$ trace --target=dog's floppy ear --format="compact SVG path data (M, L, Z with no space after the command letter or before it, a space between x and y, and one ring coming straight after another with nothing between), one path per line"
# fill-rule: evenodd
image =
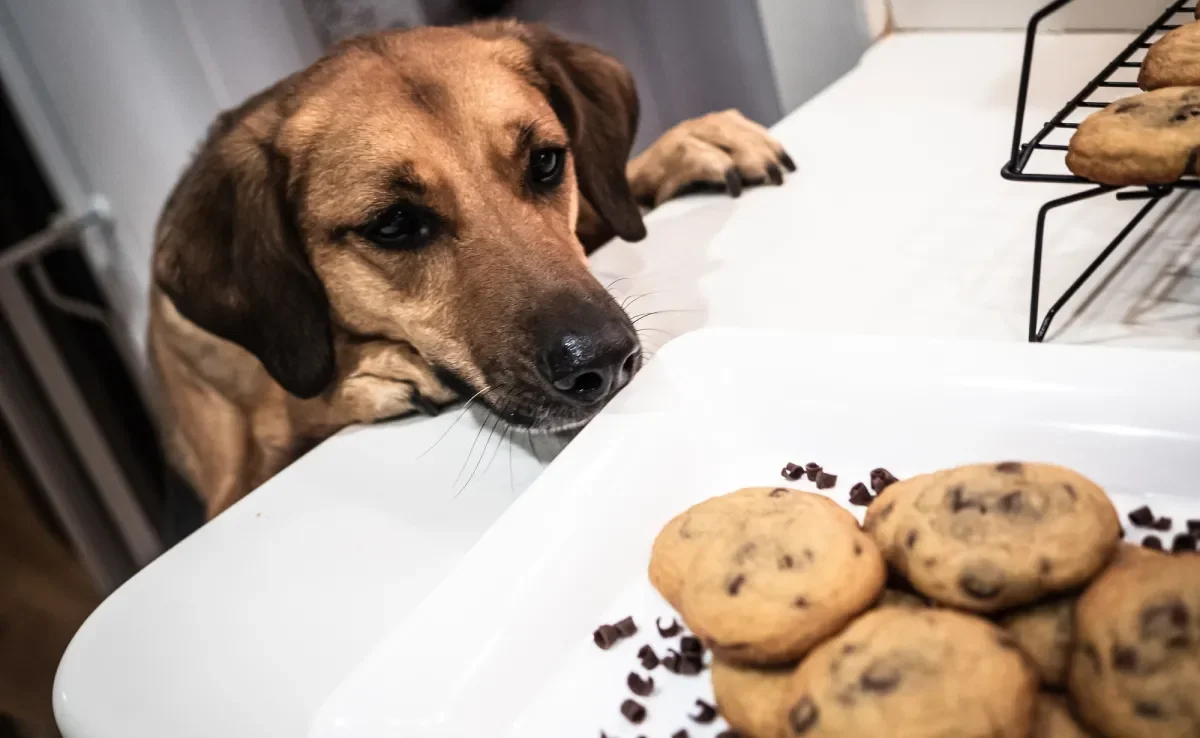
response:
M306 256L288 196L287 163L266 139L242 123L219 119L209 139L171 195L159 224L154 262L155 281L183 316L210 332L244 347L258 358L269 374L289 393L304 398L318 395L334 380L335 362L327 297Z
M520 26L524 40L532 47L536 73L544 79L544 88L552 108L568 132L575 161L577 180L582 194L613 233L628 241L638 241L645 237L646 229L626 176L626 167L638 124L639 104L632 73L617 60L589 45L565 40L539 25Z

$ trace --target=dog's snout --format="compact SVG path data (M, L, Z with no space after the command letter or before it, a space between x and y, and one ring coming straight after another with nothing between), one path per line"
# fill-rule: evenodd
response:
M552 340L544 349L540 367L545 379L562 395L572 402L582 405L592 405L607 399L628 382L640 367L641 351L635 335L624 325L613 322L599 331L584 333L567 332Z

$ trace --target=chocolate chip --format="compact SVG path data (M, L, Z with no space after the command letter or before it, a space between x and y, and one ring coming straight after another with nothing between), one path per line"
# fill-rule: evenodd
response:
M1061 484L1068 495L1073 501L1077 499L1077 494L1075 489L1070 483L1066 483Z
M641 723L646 718L646 708L632 699L627 699L621 703L620 712L631 722L635 724Z
M1143 527L1148 526L1155 520L1155 516L1148 506L1142 506L1132 511L1128 514L1128 518L1134 525Z
M859 685L864 692L871 692L881 694L886 694L895 690L901 682L901 673L897 667L885 664L874 664L860 676Z
M1141 544L1144 548L1161 551L1163 548L1163 544L1160 538L1153 535L1149 535L1144 538Z
M851 504L859 506L869 506L874 498L864 483L858 482L850 488L849 499Z
M627 686L635 695L644 697L649 695L653 692L654 686L654 681L652 677L644 679L635 672L630 672L627 678Z
M1136 671L1138 663L1138 655L1136 649L1131 647L1114 644L1112 648L1111 659L1114 668L1119 671L1124 672L1132 672Z
M1164 717L1164 713L1161 705L1154 702L1138 701L1133 704L1135 714L1141 717L1152 719L1160 719Z
M797 701L788 713L788 719L791 729L795 735L802 735L811 729L818 723L819 711L816 705L810 697L804 696Z
M652 670L659 665L659 660L656 654L650 645L646 644L636 653L641 662L642 667L647 670Z
M684 653L679 656L677 673L681 675L695 675L704 670L703 657L702 653Z
M909 530L905 538L905 548L912 549L918 539L918 531L914 529L915 530Z
M815 561L815 554L811 549L806 547L802 552L807 561L811 563Z
M1053 566L1050 559L1043 557L1039 559L1038 569L1041 576L1046 576L1051 573Z
M614 626L621 637L628 637L636 634L638 630L636 625L631 617L627 617L614 624Z
M739 592L746 579L744 575L738 574L729 583L727 587L728 594L731 596L736 596Z
M1186 523L1187 530L1194 536L1200 537L1200 519L1189 519Z
M810 604L809 600L802 596L794 599L793 602L793 606L800 609L807 608Z
M1002 473L1011 474L1018 474L1022 473L1024 468L1022 463L1013 461L1007 461L995 464L995 470Z
M670 672L677 674L679 673L680 655L678 652L673 649L668 649L668 654L662 658L661 662L664 668Z
M856 541L854 545L854 555L859 557L863 553L863 549L860 543Z
M1173 525L1172 518L1163 516L1165 517L1160 517L1152 523L1150 527L1159 531L1169 531Z
M693 636L685 636L680 641L680 649L683 654L703 654L705 648L699 639Z
M842 649L842 654L849 654L853 653L857 650L857 646L854 644L845 644Z
M690 738L686 729L681 729L671 735L671 738Z
M1016 513L1020 511L1023 505L1023 495L1021 491L1017 490L1006 494L1000 497L998 501L998 506L1001 512L1009 514Z
M796 464L790 462L781 470L781 475L786 479L793 481L800 479L800 477L804 475L804 468Z
M778 568L782 570L786 569L790 569L794 566L794 561L791 555L785 554L779 559Z
M816 487L821 490L833 488L837 482L837 475L829 474L823 471L819 472L815 481Z
M778 498L783 496L791 492L787 488L777 487L770 492L768 496L772 498Z
M659 618L656 618L655 624L660 636L664 638L670 638L676 636L682 631L682 627L677 620L673 619L670 625L665 628L661 625Z
M1190 535L1186 534L1177 534L1173 540L1172 545L1172 552L1176 552L1197 551L1197 540Z
M593 637L595 644L603 650L611 648L620 638L620 634L613 625L602 625L594 632Z
M1144 608L1139 617L1139 637L1143 640L1153 640L1168 641L1177 637L1181 634L1186 635L1190 618L1188 609L1185 603L1179 599L1163 604Z
M870 485L872 490L877 494L881 492L889 486L898 480L891 472L884 468L875 468L870 473Z
M694 715L688 715L692 720L700 724L708 724L714 721L717 715L717 710L714 706L700 699L694 700L698 708L698 712Z
M986 565L981 568L969 569L963 572L959 579L959 589L973 598L984 600L991 599L999 595L1003 589L1004 574L994 566Z
M810 481L816 481L818 475L822 469L821 465L817 464L814 462L808 462L805 466L805 473Z

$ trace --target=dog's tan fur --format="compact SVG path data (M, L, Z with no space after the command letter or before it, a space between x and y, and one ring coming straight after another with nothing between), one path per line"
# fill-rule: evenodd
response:
M587 46L564 41L539 27L492 22L463 28L427 28L355 39L220 118L164 209L156 238L150 336L161 424L170 461L199 491L211 518L294 460L305 448L341 428L453 402L465 387L479 392L505 386L505 411L541 413L536 395L524 388L532 350L524 327L544 316L565 293L576 304L625 318L587 269L585 251L616 235L634 241L645 235L638 204L656 205L695 183L777 183L788 157L764 129L731 110L685 122L626 165L638 118L632 77L619 62ZM399 197L415 197L445 220L445 232L420 252L388 251L365 242L360 226ZM531 196L523 187L529 146L567 148L564 185L548 195Z

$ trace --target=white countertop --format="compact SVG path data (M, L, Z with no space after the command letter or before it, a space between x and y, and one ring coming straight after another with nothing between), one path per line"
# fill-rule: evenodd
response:
M880 334L1025 340L1034 218L1042 202L1077 188L1003 181L998 172L1007 156L1021 45L1019 34L930 33L892 36L869 51L858 68L774 128L801 169L782 187L749 192L740 199L695 198L670 204L649 217L650 238L640 244L610 244L593 259L601 280L629 299L631 314L652 313L637 323L650 350L688 329L719 325L793 329L815 334ZM377 642L390 633L539 472L543 463L522 446L499 442L472 413L350 429L328 441L142 572L106 601L79 633L65 657L56 688L57 713L67 738L131 738L304 735L323 701ZM1196 207L1186 200L1168 218L1165 204L1148 221L1158 226L1154 238L1126 244L1058 318L1051 340L1170 348L1200 348L1200 283L1191 269L1200 241ZM1042 305L1046 307L1139 207L1106 197L1054 213L1048 233ZM1049 36L1041 40L1029 119L1039 125L1129 39L1123 35ZM552 440L535 445L544 461L553 454Z

